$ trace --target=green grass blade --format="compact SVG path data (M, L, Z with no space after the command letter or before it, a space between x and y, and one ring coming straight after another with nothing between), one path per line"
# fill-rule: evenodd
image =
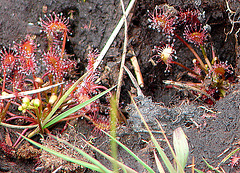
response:
M87 75L89 73L86 73L78 79L67 91L61 98L58 102L52 109L50 113L48 115L44 120L42 124L44 129L45 128L47 127L44 127L46 123L47 123L50 118L52 118L52 117L56 111L66 99L68 96L76 87Z
M52 117L56 111L66 99L68 96L76 87L87 75L89 73L86 73L78 79L67 91L60 99L54 107L53 107L51 111L43 121L42 124L42 129L46 128L45 126L47 122L48 122L51 117L52 119ZM40 129L39 125L37 128L28 135L29 138L33 137L35 134L39 133Z
M94 101L101 97L113 89L116 86L113 86L113 87L97 95L86 101L85 102L78 105L64 112L53 119L51 120L42 127L45 128L46 128L56 123L66 117L82 108Z
M238 148L234 150L230 153L223 159L222 160L218 165L219 168L220 166L220 165L224 163L234 154L238 151L240 150L240 148Z
M59 138L52 135L49 135L53 138L58 141L63 143L71 148L72 148L78 152L80 154L91 162L95 165L97 166L105 172L112 173L112 171L108 169L97 160L90 155L85 152L82 150L74 146L68 142L64 140Z
M29 142L46 151L54 155L63 159L77 164L90 169L93 170L100 172L105 172L97 166L93 164L88 163L83 161L78 160L74 158L72 158L63 154L59 153L44 146L26 137L21 135L21 136Z
M149 127L143 117L136 104L131 95L130 94L131 98L131 99L134 105L144 124L147 129L147 130L150 135L152 141L157 149L157 150L159 153L161 157L169 172L173 173L177 172L176 171L172 165L170 161L166 155L163 150L158 143L156 139L153 135Z
M176 173L176 171L173 167L170 161L166 155L163 150L160 146L157 141L154 137L152 133L151 134L151 139L157 149L157 150L163 161L169 171L169 172L174 173Z
M96 151L107 159L111 162L117 162L115 163L119 165L118 166L123 170L125 170L129 173L137 173L136 171L126 165L122 163L117 160L116 160L112 157L100 150L94 146L90 144L90 143L83 139L82 140L87 144L94 150Z
M203 160L209 168L209 169L213 170L218 173L220 173L222 172L218 170L212 166L203 158Z
M116 97L114 96L112 96L110 102L111 106L110 117L111 119L110 123L110 127L111 131L110 132L114 139L116 139L116 134L117 118L117 113L118 115L117 106ZM117 145L115 141L113 140L110 141L111 149L111 153L112 157L116 160L118 160L118 154ZM112 162L112 166L114 171L114 173L118 173L119 172L118 170L118 166L116 162Z
M144 162L135 154L123 144L119 141L112 137L111 135L104 131L101 131L104 133L117 143L119 145L126 151L135 159L146 169L151 173L155 173L154 172L152 169L153 168L151 168Z
M156 120L158 124L158 126L159 126L164 137L166 142L167 142L167 146L168 145L171 152L173 156L178 167L178 171L181 171L179 172L184 173L184 171L177 157L176 156L176 155L167 137L166 136L164 131L159 121L157 120Z
M204 172L195 168L193 169L198 173L204 173Z

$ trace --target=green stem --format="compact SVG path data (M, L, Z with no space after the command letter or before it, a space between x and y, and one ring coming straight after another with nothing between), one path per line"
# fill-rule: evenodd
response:
M117 102L116 97L112 96L110 101L111 107L111 114L110 112L111 121L110 123L111 129L110 133L113 138L116 139L116 134L117 118ZM113 140L111 140L110 142L111 148L112 156L116 161L118 157L117 151L118 153L117 148L117 143ZM118 173L118 166L116 162L112 162L113 169L115 173Z
M210 70L212 70L212 66L208 58L207 57L206 52L203 46L204 45L200 45L200 47L202 51L205 61L209 67Z

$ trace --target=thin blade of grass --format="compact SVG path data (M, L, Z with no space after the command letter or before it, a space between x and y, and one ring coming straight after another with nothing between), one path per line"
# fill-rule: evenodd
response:
M112 43L119 32L124 22L124 18L127 17L135 3L136 0L131 0L129 3L129 4L126 10L125 15L123 15L115 28L112 33L104 47L100 53L95 63L94 64L94 69L96 69L100 63L107 52Z
M178 167L178 171L181 171L179 172L184 173L184 171L177 157L176 156L176 155L167 137L166 136L164 131L161 125L158 120L156 120L158 124L158 125L160 128L165 139L165 141L166 141L173 156Z
M85 140L83 138L82 140L94 150L96 151L107 159L111 162L116 162L121 169L125 170L129 173L137 173L136 171L126 165L122 163L117 160L116 160L112 157L100 150Z
M97 166L105 172L112 172L112 171L108 169L97 160L90 155L85 152L82 150L74 146L68 142L55 136L51 135L50 135L51 137L60 142L63 143L71 148L72 148L78 152L80 154L91 162L95 165Z
M48 148L30 139L20 134L24 139L40 148L56 156L71 162L81 165L84 167L100 172L106 172L104 171L97 166L93 164L88 163L83 161L78 160L62 154ZM112 172L111 170L109 173Z
M123 166L122 169L123 173L127 173L127 171ZM120 161L123 162L122 158L120 158Z
M224 157L220 163L219 162L218 167L220 167L220 165L224 163L234 154L238 151L240 150L240 148L238 148L234 150L225 157Z
M45 128L46 128L56 123L66 117L82 108L94 101L101 97L113 89L115 86L111 87L110 89L106 90L99 94L86 101L85 102L78 105L64 112L53 119L51 120L42 127Z
M119 141L114 138L109 134L106 132L102 130L102 132L108 136L113 140L119 145L133 157L146 169L151 173L154 173L154 171L144 162L135 154L123 144Z
M117 118L118 117L117 114L118 114L117 109L117 104L116 97L114 96L112 96L110 101L111 107L110 116L111 120L110 123L110 127L111 131L110 132L114 139L116 139L116 134ZM118 160L118 156L117 145L115 141L113 140L110 141L111 149L111 153L112 157L116 160ZM112 165L114 172L118 173L118 166L116 162L112 162Z
M86 73L78 79L67 91L61 98L58 102L52 109L50 113L48 115L44 120L42 124L44 128L45 125L53 115L60 106L66 99L68 96L76 87L87 75L89 73Z
M220 173L222 172L218 170L212 166L203 158L203 160L210 169L213 170L218 173Z
M142 120L144 124L147 129L147 130L150 135L152 141L157 149L157 150L159 153L161 157L169 172L173 173L177 172L176 171L173 167L170 161L166 155L163 150L159 145L156 139L153 135L149 127L143 117L141 113L136 104L131 95L130 96L132 101L136 109Z
M66 99L70 93L74 90L79 83L87 76L88 72L87 72L77 80L67 91L60 99L57 103L52 109L51 111L44 120L43 120L41 129L47 128L45 126L47 122L48 122L51 117L52 119L52 117L56 111ZM30 138L34 136L36 134L40 132L40 128L39 126L27 136L29 137L27 138Z
M158 157L157 156L156 152L154 150L154 156L158 170L160 173L165 173L164 169Z
M193 169L198 173L204 173L204 172L195 168Z

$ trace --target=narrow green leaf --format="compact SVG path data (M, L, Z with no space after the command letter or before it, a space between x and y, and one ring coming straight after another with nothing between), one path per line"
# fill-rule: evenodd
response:
M112 172L112 171L108 169L97 160L90 155L85 152L82 150L74 146L68 142L64 140L59 138L52 135L49 135L56 140L59 140L57 141L61 142L77 151L80 154L91 162L95 165L97 166L105 172L113 173Z
M166 155L163 150L159 145L157 141L153 135L149 127L143 117L136 104L131 95L130 94L131 98L131 99L134 105L144 124L147 129L147 130L150 135L152 141L157 149L157 150L159 153L164 163L169 171L169 172L173 173L177 172L176 171L173 167L170 161Z
M212 166L203 158L203 160L209 168L210 169L216 171L217 173L221 173L222 172L218 170Z
M224 163L234 154L238 151L240 150L240 148L238 148L234 150L230 153L224 158L223 159L219 164L218 167L223 163Z
M42 124L43 124L43 126L47 123L49 119L53 116L56 111L66 99L68 96L76 87L87 75L89 73L86 73L78 79L67 91L61 98L58 102L52 109L50 113L48 115L44 120Z
M103 156L111 162L116 162L116 165L117 163L119 167L124 170L124 169L129 173L137 173L136 171L126 165L122 163L117 160L116 160L112 157L108 155L94 146L92 145L88 142L83 139L81 139L93 149Z
M193 169L198 173L204 173L204 172L195 168Z
M105 172L97 166L93 164L88 163L83 161L78 160L74 158L72 158L63 154L59 153L44 146L26 137L22 135L21 136L29 142L46 151L56 156L68 161L81 165L84 167L88 168L92 170L94 170L100 172Z
M117 118L117 113L118 115L117 106L116 97L114 96L112 96L110 101L111 107L110 115L111 119L110 124L111 131L110 132L114 139L116 139L116 134ZM111 153L112 157L116 160L118 160L118 154L117 145L115 141L113 140L110 141L111 149ZM112 168L113 166L114 173L118 173L119 172L118 170L118 166L116 162L112 162Z
M150 173L154 173L154 171L145 163L135 154L123 144L119 141L112 137L111 135L106 132L102 130L103 134L104 133L117 143L119 145L133 157L142 165L144 165L142 166L150 172Z
M165 139L173 156L178 167L178 171L181 171L179 172L184 173L184 171L178 159L177 158L175 153L167 137L166 136L164 131L159 121L157 120L156 120L158 124Z
M43 128L46 128L56 123L66 117L77 111L82 108L94 101L101 97L113 89L116 86L111 87L110 89L106 90L103 92L84 102L85 103L82 103L64 112L48 122L48 123L45 124Z
M88 72L86 73L77 80L67 91L61 98L55 106L53 107L51 111L43 121L42 124L42 129L46 128L45 125L54 114L56 111L66 99L68 96L76 87L86 76L88 73ZM29 138L33 137L35 134L39 133L40 129L39 125L37 128L28 135Z
M152 133L151 137L152 141L157 149L158 152L167 168L168 168L169 172L174 173L176 173L176 171L173 167L170 161L166 155L163 150L160 146L157 141L154 137Z

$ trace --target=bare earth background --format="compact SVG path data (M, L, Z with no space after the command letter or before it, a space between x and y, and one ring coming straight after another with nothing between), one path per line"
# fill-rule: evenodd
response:
M238 84L234 84L228 95L213 106L204 104L200 101L194 101L193 97L188 91L171 89L165 87L161 80L168 79L175 80L179 79L188 80L183 70L175 66L170 73L164 73L165 66L160 63L155 67L148 61L152 54L152 47L165 39L162 35L148 28L148 10L152 11L156 5L167 3L184 9L196 7L196 1L170 0L163 1L151 0L138 0L130 15L128 32L129 36L129 47L135 51L143 76L145 85L143 91L145 98L137 97L136 101L145 118L154 130L158 130L154 121L156 117L163 125L167 135L171 141L172 131L178 127L182 126L188 138L191 151L188 164L191 164L191 160L194 155L196 168L206 171L206 164L202 161L203 156L211 164L215 166L229 153L238 146L240 131L239 124L240 93ZM43 0L39 1L25 0L0 0L0 48L7 46L14 41L18 42L24 39L27 34L36 35L40 50L46 48L46 41L37 24L40 17L53 12L62 13L66 16L70 16L71 34L67 43L67 53L72 55L79 63L76 72L80 75L84 72L86 65L86 55L90 46L101 50L115 27L122 14L120 2L116 0L86 0L86 2L74 0ZM206 1L202 0L198 9L204 11L206 15L204 22L211 26L211 34L217 54L222 61L227 61L233 65L238 75L238 55L236 41L233 34L229 35L227 41L223 30L230 31L231 25L228 20L225 1L221 0ZM125 74L122 90L121 100L125 114L128 118L128 124L119 127L118 135L120 140L156 170L151 146L149 142L149 136L144 131L143 126L134 108L130 103L127 91L131 90L133 86ZM120 32L101 64L102 82L107 88L116 84L120 62L124 34ZM10 157L3 152L0 147L0 172L39 172L44 171L44 164L39 166L36 159L29 159ZM79 141L79 133L84 134L89 140L93 127L85 120L76 120L70 124L75 125L75 132L70 133L69 129L64 133L69 133L74 136L74 140ZM145 172L126 152L119 148L119 155L125 163L140 172ZM103 134L93 140L94 144L104 151L109 153L109 144ZM175 48L178 52L178 57L192 57L191 52L180 42L176 41ZM228 162L221 166L228 172L240 172L239 166L231 168ZM236 1L230 1L231 8L235 11L240 8L240 3ZM0 140L5 139L6 128L0 127ZM112 165L96 153L96 158L106 165ZM190 60L179 58L180 63L191 65ZM9 129L10 135L13 140L17 137L13 130ZM127 59L126 65L132 70L130 60ZM80 172L84 170L78 169L74 172ZM21 148L25 152L29 152L29 150ZM129 2L124 0L126 7ZM55 132L62 127L56 127ZM166 142L161 142L164 148ZM157 135L159 139L163 136ZM199 124L198 128L195 123ZM230 149L223 153L228 148Z

